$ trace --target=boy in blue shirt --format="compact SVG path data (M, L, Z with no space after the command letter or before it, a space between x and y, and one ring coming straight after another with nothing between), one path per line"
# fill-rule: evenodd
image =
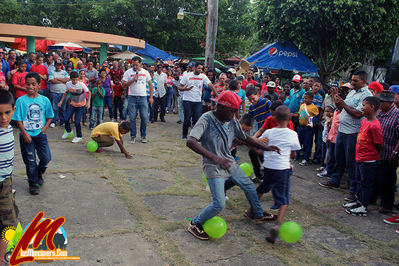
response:
M16 121L21 134L20 135L20 146L22 155L26 168L29 186L29 192L33 195L38 195L40 192L40 186L44 183L42 176L46 170L47 166L51 159L51 155L49 145L47 139L46 132L54 116L52 106L47 97L38 94L41 78L36 72L31 72L26 75L26 87L28 94L17 99L16 104L16 110L12 119ZM36 153L40 161L38 165L36 162Z

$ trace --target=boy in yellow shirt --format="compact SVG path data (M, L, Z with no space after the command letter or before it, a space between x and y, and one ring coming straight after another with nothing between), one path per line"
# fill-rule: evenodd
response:
M123 122L119 124L115 122L106 122L101 124L94 128L91 134L91 138L98 143L98 149L95 151L98 153L102 152L102 148L101 150L100 147L108 147L112 146L116 141L121 151L121 153L125 154L125 158L131 159L132 157L129 152L126 151L123 144L123 135L130 132L130 122Z
M314 121L317 119L319 112L318 107L312 103L314 97L312 92L306 92L303 97L304 98L304 102L300 107L298 114L299 120L299 125L297 130L298 136L302 148L303 145L303 155L301 163L298 164L302 166L307 165L311 154L313 142L313 126L318 121ZM297 158L299 158L300 150L297 150Z

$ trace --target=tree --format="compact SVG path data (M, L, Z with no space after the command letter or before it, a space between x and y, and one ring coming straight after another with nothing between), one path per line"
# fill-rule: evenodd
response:
M392 46L399 29L399 0L393 0L283 0L257 1L258 18L257 22L261 37L269 41L279 40L283 41L290 40L311 57L319 68L319 73L324 81L332 74L336 73L353 60L361 61L366 54L376 54L380 51L385 51L386 61L388 58L389 50Z

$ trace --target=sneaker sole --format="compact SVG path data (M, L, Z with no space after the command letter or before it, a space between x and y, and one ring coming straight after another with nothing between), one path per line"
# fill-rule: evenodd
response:
M384 223L392 225L398 225L399 223L398 221L397 223L384 220Z
M192 231L190 225L187 229L188 232L198 239L205 241L210 239L208 238L204 238L197 235Z
M354 213L352 212L348 209L345 210L346 213L351 215L356 216L366 217L367 215L367 213Z

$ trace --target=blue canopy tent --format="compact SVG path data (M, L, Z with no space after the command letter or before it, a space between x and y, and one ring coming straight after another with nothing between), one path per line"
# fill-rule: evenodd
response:
M130 51L133 51L138 54L142 56L152 58L150 59L154 60L158 57L162 59L164 61L170 60L179 59L179 57L173 56L166 52L151 45L146 42L145 47L144 49L135 49L135 47L128 46L130 47L126 48ZM122 46L115 46L117 47L122 50Z
M284 44L279 42L274 43L270 44L265 47L247 58L246 59L249 63L256 61L254 65L255 65L259 68L266 68L276 70L294 71L303 72L308 72L317 73L318 69L295 45L289 42L285 42Z

